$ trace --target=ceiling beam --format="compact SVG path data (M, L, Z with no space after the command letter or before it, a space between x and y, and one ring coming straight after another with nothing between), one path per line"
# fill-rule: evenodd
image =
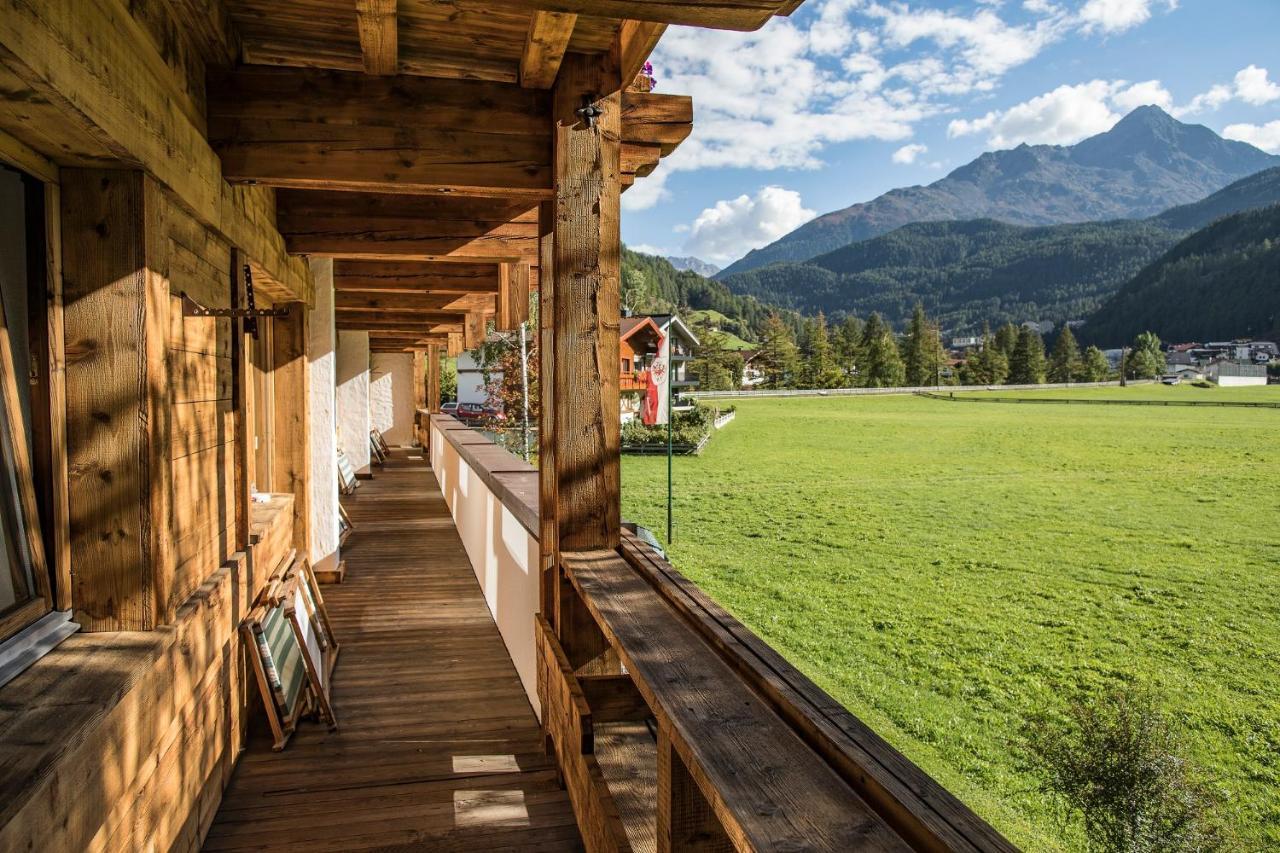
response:
M462 294L423 292L373 292L344 290L335 290L335 309L343 312L399 310L467 312L477 310L495 311L496 297L488 294Z
M277 223L290 252L325 257L377 260L413 259L427 261L454 260L498 263L520 261L538 263L538 207L526 200L456 196L409 196L394 194L281 190L277 195Z
M458 195L546 198L551 195L551 130L549 93L508 84L405 76L381 77L337 71L243 66L235 70L209 73L209 138L222 161L222 173L230 182L250 182L282 187L404 193L448 192Z
M405 324L409 329L421 324L460 323L468 312L459 311L413 310L389 310L369 311L357 309L336 309L335 318L340 321L365 322L389 327L393 324Z
M496 294L498 287L497 264L405 261L401 262L340 259L334 263L335 290L351 291L406 293Z
M638 0L534 0L505 0L506 5L517 8L574 13L594 17L624 19L632 18L652 22L744 31L752 31L758 29L775 15L788 13L797 4L796 0Z
M617 38L617 54L620 59L622 81L625 86L636 78L666 29L666 24L629 19L622 21Z
M398 68L398 33L397 0L355 0L360 43L365 73L376 75L395 75Z
M549 89L554 82L565 53L569 45L577 19L577 14L559 12L537 11L532 16L520 65L520 85L526 88Z

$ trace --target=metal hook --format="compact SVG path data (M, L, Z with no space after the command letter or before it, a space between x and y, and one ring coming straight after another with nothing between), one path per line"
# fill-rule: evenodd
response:
M598 98L588 95L584 95L584 106L576 110L576 113L585 120L589 129L594 129L595 125L596 119L603 115L603 110L594 103Z

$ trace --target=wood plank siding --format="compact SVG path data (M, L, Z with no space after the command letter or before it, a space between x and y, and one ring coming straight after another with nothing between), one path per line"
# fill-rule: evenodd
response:
M334 851L371 849L512 850L544 851L581 849L567 793L559 787L554 762L544 753L541 731L485 602L432 472L416 452L395 449L382 470L344 502L356 527L343 553L348 567L346 583L325 588L326 601L342 650L334 680L333 703L342 728L332 734L319 724L303 722L284 753L272 752L268 740L252 740L234 775L204 847L208 851L276 849Z

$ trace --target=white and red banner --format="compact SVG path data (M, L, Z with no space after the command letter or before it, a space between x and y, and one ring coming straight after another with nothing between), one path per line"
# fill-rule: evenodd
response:
M660 338L658 354L647 373L648 381L641 414L642 420L646 425L667 424L669 417L669 399L668 384L670 380L669 335L665 335Z

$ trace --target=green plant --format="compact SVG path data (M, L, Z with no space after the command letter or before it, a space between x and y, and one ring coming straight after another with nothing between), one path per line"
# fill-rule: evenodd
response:
M1038 714L1023 729L1032 772L1039 780L1039 790L1057 801L1066 820L1081 822L1090 848L1110 853L1166 853L1219 850L1224 840L1215 818L1213 798L1181 755L1182 750L1168 720L1149 691L1128 687L1074 701L1064 715Z

